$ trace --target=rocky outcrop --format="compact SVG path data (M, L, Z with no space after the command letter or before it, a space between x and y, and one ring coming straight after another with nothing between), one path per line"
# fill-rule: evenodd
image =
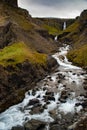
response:
M9 44L14 42L15 40L16 42L16 34L13 32L12 27L12 23L8 21L8 23L7 21L4 25L0 26L0 48L3 48L9 45Z
M0 112L4 111L5 109L9 107L13 104L15 104L21 101L24 97L26 91L35 87L36 83L42 79L49 73L55 70L58 65L55 59L51 58L50 57L49 63L47 60L47 66L43 66L33 65L31 63L27 62L27 61L21 64L21 63L16 65L16 67L11 66L11 65L6 67L0 66L0 93L1 91L0 98ZM35 99L35 101L34 104L36 101Z
M47 124L45 123L44 122L32 119L32 120L26 123L24 127L20 126L13 127L12 130L46 130L45 125Z
M2 1L9 5L14 7L18 7L18 5L17 0L0 0Z

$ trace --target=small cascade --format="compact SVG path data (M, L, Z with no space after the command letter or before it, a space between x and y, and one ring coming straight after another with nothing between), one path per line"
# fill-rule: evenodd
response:
M66 22L64 22L63 26L63 30L67 29L66 28Z
M58 36L55 36L54 39L56 42L58 38Z
M49 122L46 127L46 130L49 130L50 129Z

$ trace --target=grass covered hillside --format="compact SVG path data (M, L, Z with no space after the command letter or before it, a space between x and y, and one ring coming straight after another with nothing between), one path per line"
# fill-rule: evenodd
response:
M86 67L87 65L87 10L84 10L81 14L75 21L73 24L69 26L66 30L62 31L59 35L59 40L67 44L69 44L73 47L72 48L69 52L67 56L68 56L69 60L73 62L74 64L78 64L77 65Z
M19 63L23 63L24 61L28 61L33 64L45 65L46 64L46 60L47 58L46 54L42 54L35 51L36 50L31 50L27 45L22 42L18 42L20 43L15 43L6 47L0 51L0 64L4 66L13 65L15 65Z
M42 27L39 25L33 22L33 19L27 11L23 9L16 7L12 4L12 6L2 0L1 2L0 0L0 94L0 112L4 111L6 109L12 105L17 103L21 101L24 97L26 91L34 87L39 80L43 79L46 75L52 71L57 67L57 63L55 59L53 59L50 55L58 50L58 46L50 36L47 30Z
M63 29L63 25L66 20L67 23L67 27L73 23L74 21L74 19L66 19L52 18L34 18L34 23L38 24L38 25L47 30L49 34L54 35L58 35Z
M77 65L81 66L81 67L85 66L83 67L87 66L87 45L84 45L80 47L81 48L75 49L70 51L67 56L68 58L69 60L70 58L70 62L71 61Z
M49 35L46 29L43 28L37 24L36 25L33 21L33 19L28 12L29 11L24 10L24 9L12 7L2 2L0 2L0 24L1 22L0 26L3 30L3 32L1 29L0 31L2 34L3 35L1 39L3 40L0 43L0 48L4 48L2 47L5 46L11 43L15 43L17 41L22 41L30 47L36 50L37 51L39 51L45 53L50 53L54 51L57 47L57 45L55 43L53 44L54 41L52 39ZM43 37L42 33L46 33L48 35L47 38ZM5 29L5 32L4 29L4 28L8 28L7 29L7 30ZM38 32L41 31L41 33Z

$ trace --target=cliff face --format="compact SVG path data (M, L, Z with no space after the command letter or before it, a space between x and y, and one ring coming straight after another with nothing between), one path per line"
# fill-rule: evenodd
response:
M3 2L15 7L18 7L17 0L0 0Z

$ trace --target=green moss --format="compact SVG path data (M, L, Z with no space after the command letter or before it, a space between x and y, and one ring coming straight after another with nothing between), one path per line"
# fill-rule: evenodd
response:
M50 33L48 34L57 35L60 31L60 29L58 29L55 27L47 25L42 26Z
M70 38L71 39L72 38L74 42L76 40L78 36L77 36L76 32L77 34L79 27L79 22L77 21L75 22L64 30L59 32L59 35L63 35L65 33L67 34L63 36L65 37L63 38Z
M12 12L11 19L16 22L19 26L25 30L29 30L33 28L33 26L31 22L28 21L30 20L27 20L24 16L19 14L15 12Z
M73 50L69 52L67 56L69 60L76 64L80 66L87 66L87 45L84 45L78 49Z
M0 64L4 66L13 65L18 64L16 63L21 63L27 60L33 64L38 64L42 65L43 63L43 66L46 62L46 60L47 56L45 54L41 54L35 51L36 50L31 50L27 45L22 42L18 43L15 43L11 45L6 47L0 51Z
M77 30L79 26L79 22L77 21L75 22L71 25L65 30L63 31L66 32L73 32L77 31Z
M6 12L8 13L6 14L7 13L2 14L6 16L7 18L8 16L8 19L13 21L13 22L17 24L22 28L25 30L29 30L33 28L33 25L31 21L30 22L28 17L30 17L27 11L23 9L19 8L15 8L7 5L8 4L4 4L3 8L4 9L0 10L4 12L1 13ZM5 11L3 11L3 10L4 10ZM7 14L8 14L8 15L7 16Z

